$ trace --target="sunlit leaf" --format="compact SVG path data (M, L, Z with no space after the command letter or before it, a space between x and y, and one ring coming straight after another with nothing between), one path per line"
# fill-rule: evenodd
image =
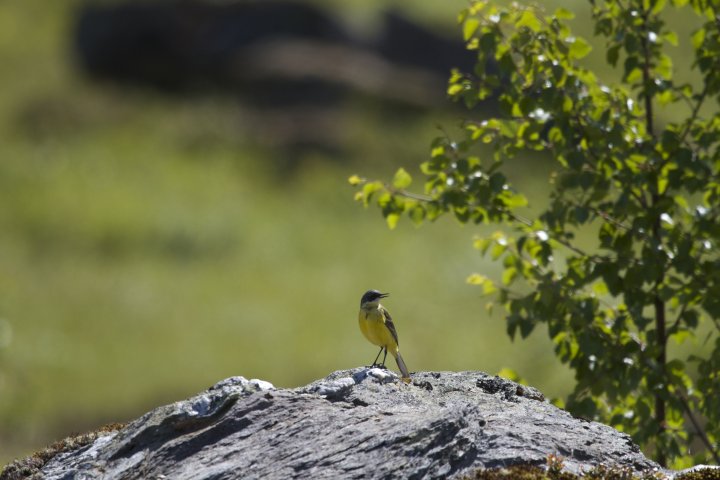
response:
M556 9L554 13L554 17L555 17L562 20L571 20L576 17L575 16L572 12L566 9L561 7L561 8Z
M480 285L484 283L487 279L487 277L483 275L477 273L473 273L475 274L471 274L466 280L466 283L474 285Z
M526 9L521 15L515 25L518 28L526 27L533 31L538 32L541 28L541 24L537 17L530 9Z
M512 267L505 269L502 275L502 281L503 285L509 285L517 278L518 272L516 268Z
M396 171L393 180L393 187L402 190L408 188L412 182L412 177L408 174L406 170L401 168Z
M463 85L458 83L454 83L449 86L447 90L447 94L450 96L454 96L462 92L464 89Z
M400 214L392 212L394 213L389 213L386 217L386 222L390 230L395 229L400 218Z
M480 21L474 17L466 19L463 25L463 37L465 41L468 41L475 33L480 25Z
M705 41L706 31L704 28L699 28L691 37L692 45L696 50L699 49L704 42Z
M592 48L588 42L583 39L579 37L571 37L565 40L569 45L569 49L571 56L577 59L583 58L589 54Z

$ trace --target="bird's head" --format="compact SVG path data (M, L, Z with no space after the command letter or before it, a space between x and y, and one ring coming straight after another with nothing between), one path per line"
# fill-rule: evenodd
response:
M377 290L369 290L364 293L361 299L361 307L365 306L376 305L378 304L380 299L388 296L388 293L382 293Z

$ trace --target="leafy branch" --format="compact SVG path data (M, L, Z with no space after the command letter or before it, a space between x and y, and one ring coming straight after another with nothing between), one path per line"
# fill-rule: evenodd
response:
M495 5L491 0L475 0L458 16L467 47L477 58L472 74L452 71L447 94L472 110L462 125L463 137L456 142L446 133L432 143L430 158L419 166L424 178L424 193L411 192L412 176L401 168L390 183L350 177L364 206L376 203L392 229L405 214L417 225L450 214L462 223L509 225L510 231L475 240L474 247L504 267L499 281L475 273L467 278L505 307L508 335L526 337L544 323L558 357L574 370L577 383L565 406L574 413L610 423L627 431L662 464L685 465L691 461L717 460L720 427L720 262L714 248L720 241L720 166L716 157L720 142L720 114L704 118L709 102L720 103L720 10L704 0L592 0L595 35L606 41L606 64L622 71L620 84L604 84L579 62L592 47L567 26L573 13L561 8L549 16L535 7ZM678 36L664 22L666 8L689 8L698 15L692 43L699 86L676 83L666 46L679 44ZM556 159L548 187L549 203L536 215L527 214L528 199L511 187L509 172L543 151ZM667 344L693 334L707 318L716 326L708 338L704 355L672 355ZM688 117L660 121L659 105L688 105ZM698 437L706 449L688 459L687 444ZM496 107L490 115L483 106L491 98ZM517 281L532 289L525 294L514 287ZM693 379L687 364L694 363L698 373ZM578 247L575 234L583 235L583 248ZM563 247L568 255L555 255Z

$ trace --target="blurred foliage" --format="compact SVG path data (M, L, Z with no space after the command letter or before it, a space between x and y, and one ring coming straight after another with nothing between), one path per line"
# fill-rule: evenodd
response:
M628 432L661 463L681 467L694 462L720 461L720 334L720 283L717 246L720 242L718 147L720 143L720 12L714 4L701 0L621 0L592 1L595 34L606 40L606 63L620 69L619 82L605 83L580 62L592 50L589 42L572 33L567 22L574 15L562 7L549 16L537 9L516 4L506 8L478 0L459 15L467 48L477 52L478 65L472 73L454 72L447 93L472 109L489 98L498 101L498 115L485 119L467 119L461 141L445 134L434 142L430 159L419 166L425 177L423 194L410 192L412 177L400 168L389 184L352 177L350 182L362 187L355 197L366 205L376 202L391 229L404 214L417 224L449 214L462 223L504 225L506 230L476 238L475 247L504 268L499 276L473 274L468 280L504 307L508 336L527 338L538 326L546 326L557 357L575 371L576 385L565 406L575 414L603 421ZM527 210L527 198L510 184L506 159L547 150L557 162L548 189L549 199L538 214ZM670 9L685 9L695 13L695 30L689 40L693 51L695 82L675 81L669 49L680 41L677 33L666 24ZM672 355L670 341L681 343L697 334L710 346L707 354ZM661 123L659 109L667 105L683 113ZM578 232L589 231L596 240L588 247L577 241Z

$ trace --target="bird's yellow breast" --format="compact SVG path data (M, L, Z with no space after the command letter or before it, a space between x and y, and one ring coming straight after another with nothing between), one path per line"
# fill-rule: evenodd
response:
M386 326L384 317L380 308L374 308L369 310L361 309L359 313L359 326L364 336L372 343L381 347L387 347L389 351L396 352L398 348L397 344L390 331Z

